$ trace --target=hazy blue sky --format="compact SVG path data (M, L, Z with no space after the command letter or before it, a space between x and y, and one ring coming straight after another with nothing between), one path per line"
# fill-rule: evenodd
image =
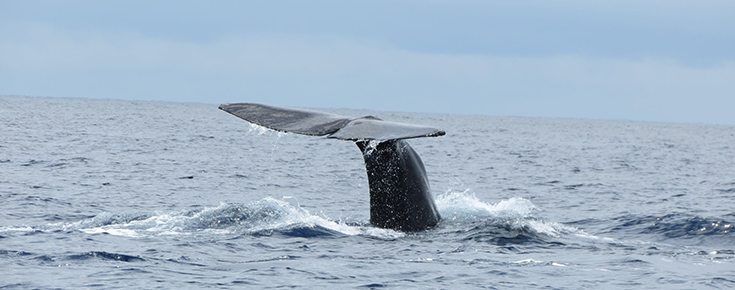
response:
M366 108L379 110L520 116L591 118L735 124L735 1L622 0L608 1L294 1L0 1L0 94L174 101L216 103L247 101L289 106Z

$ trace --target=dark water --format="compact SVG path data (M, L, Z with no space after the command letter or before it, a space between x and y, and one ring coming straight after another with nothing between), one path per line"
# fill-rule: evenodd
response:
M408 234L369 226L368 187L361 156L354 143L265 131L216 109L218 105L2 96L0 104L0 288L14 289L139 288L280 288L587 289L735 289L735 205L735 127L729 126L582 120L445 115L332 110L346 115L375 115L388 120L434 126L447 130L447 136L409 141L424 160L443 220L436 229Z

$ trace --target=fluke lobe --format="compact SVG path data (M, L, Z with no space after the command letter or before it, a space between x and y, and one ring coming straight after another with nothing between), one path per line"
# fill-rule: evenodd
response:
M435 137L445 135L444 131L433 128L385 121L372 116L353 118L328 113L250 103L221 104L220 109L249 122L277 131L316 136L326 136L327 138L354 141L362 152L367 171L370 190L370 221L374 226L402 231L420 231L435 226L440 219L430 188L424 165L421 159L405 139L424 137Z

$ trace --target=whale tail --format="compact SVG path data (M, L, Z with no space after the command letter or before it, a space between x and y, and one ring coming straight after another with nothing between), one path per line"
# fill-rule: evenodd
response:
M327 113L308 110L279 107L250 103L220 104L220 109L249 122L277 131L315 136L326 136L330 138L353 141L366 140L388 141L424 137L433 137L445 135L444 131L435 128L385 121L372 116L353 118Z
M436 128L385 121L372 116L353 118L322 112L249 103L220 104L220 109L249 122L277 131L315 136L324 136L328 138L355 141L363 154L370 187L370 221L374 226L404 231L415 231L424 230L437 224L440 219L430 188L424 165L418 155L404 139L443 136L445 132Z

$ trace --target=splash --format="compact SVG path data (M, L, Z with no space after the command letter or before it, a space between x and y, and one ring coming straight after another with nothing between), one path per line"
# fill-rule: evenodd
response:
M515 197L501 201L495 204L484 202L478 199L472 190L457 191L449 190L443 194L438 196L436 200L437 206L445 222L456 224L472 224L481 230L489 228L500 228L510 232L524 233L535 236L541 235L554 237L558 237L564 234L577 231L577 229L554 222L546 221L532 216L537 207L529 200L519 197Z
M489 217L499 217L518 218L529 217L536 207L528 200L520 197L514 197L510 199L501 201L496 204L489 204L478 199L473 191L468 189L464 191L455 191L449 190L443 194L438 196L436 200L437 206L444 219L455 220L471 220L471 221L487 219Z
M205 208L201 210L150 214L146 213L105 213L74 223L50 225L40 230L76 230L91 234L106 234L136 238L159 235L177 235L210 237L214 235L236 236L243 235L266 235L281 234L287 236L298 237L331 236L329 237L362 235L380 239L393 239L406 235L392 230L378 228L368 225L350 225L340 221L334 221L322 216L312 214L299 206L288 202L289 198L284 196L284 200L268 198L245 204L222 203L218 206Z
M365 148L365 155L371 155L376 150L378 146L381 142L377 140L370 139L367 143L367 145Z
M267 128L253 123L248 123L250 124L250 128L249 129L248 134L255 134L258 136L260 136L266 134L267 132L271 132L273 131Z
M274 133L277 137L279 139L283 136L288 135L288 133L283 132L275 130L259 125L253 123L249 123L250 127L247 133L248 134L254 134L257 136L262 136L262 135Z
M340 219L334 220L324 216L313 214L301 207L293 197L286 196L282 199L266 198L248 203L222 203L217 206L194 210L184 211L147 213L143 212L105 213L73 223L52 224L40 227L10 227L0 228L0 232L11 234L15 232L52 231L56 230L79 231L90 234L106 234L136 238L151 236L201 236L205 238L214 236L267 235L282 235L292 237L320 237L365 236L373 238L390 240L406 236L405 233L375 227L366 223L361 224L349 223ZM507 199L494 204L480 201L471 190L459 191L449 190L436 198L437 207L443 218L440 225L445 228L464 229L474 237L488 237L528 235L532 237L545 236L555 237L571 232L580 232L574 228L540 219L533 216L536 206L529 200L518 197Z

